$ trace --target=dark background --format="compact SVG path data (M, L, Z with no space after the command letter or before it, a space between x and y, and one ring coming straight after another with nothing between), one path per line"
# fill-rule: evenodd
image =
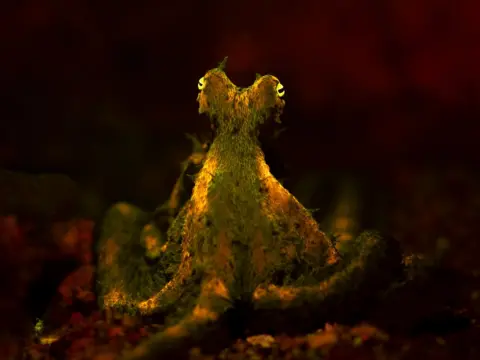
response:
M250 86L257 74L274 73L286 88L286 106L281 125L270 124L261 131L261 142L272 171L308 208L322 208L322 216L329 213L323 202L344 179L359 180L362 195L369 199L361 211L372 216L369 225L379 225L397 238L406 250L431 254L449 247L447 265L477 279L473 286L457 280L447 283L440 277L438 296L428 289L424 308L415 303L392 315L432 308L432 299L441 300L462 293L471 318L480 321L479 264L480 185L478 139L480 132L480 3L475 0L319 0L169 1L15 0L1 6L0 23L0 214L20 216L0 218L1 251L0 312L6 321L0 333L19 323L28 305L33 302L31 318L41 315L63 275L69 273L53 260L66 256L43 245L53 242L63 250L70 242L91 253L91 225L113 201L125 200L151 210L166 200L179 172L179 164L190 154L191 145L183 133L209 133L209 120L197 114L197 80L228 55L227 74L238 86ZM103 199L79 235L76 222L57 223L44 214L74 218L78 198L85 199L86 193ZM75 183L61 177L36 179L4 173L5 169L17 172L67 174ZM22 216L25 212L35 219L33 227ZM464 290L452 289L451 283L463 286ZM70 205L57 207L66 198ZM277 138L274 132L286 127ZM38 250L27 252L28 245Z
M246 87L252 83L256 73L274 73L285 85L287 105L282 119L286 130L275 140L271 128L262 134L269 161L288 165L288 173L282 174L284 165L271 167L280 176L297 177L307 172L327 172L342 169L383 173L407 166L445 170L452 167L471 170L479 159L477 150L480 79L480 7L476 1L405 0L399 1L241 1L138 1L134 3L107 1L16 1L4 6L1 24L0 88L2 101L0 133L0 167L30 172L61 172L111 200L129 200L152 208L165 198L178 173L178 163L188 155L190 146L183 133L203 133L209 130L208 120L197 115L197 80L228 54L227 73L236 84Z

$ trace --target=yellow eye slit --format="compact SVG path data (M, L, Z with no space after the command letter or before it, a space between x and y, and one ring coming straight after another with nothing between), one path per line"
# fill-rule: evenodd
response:
M206 85L204 77L203 77L199 79L198 84L198 88L199 90L203 90L205 87L205 83Z
M283 97L285 93L284 86L279 82L276 87L276 91L278 96L281 97Z

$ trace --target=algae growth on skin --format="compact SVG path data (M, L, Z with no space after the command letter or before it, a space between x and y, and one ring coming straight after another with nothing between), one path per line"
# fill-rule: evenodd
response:
M220 339L227 337L234 326L231 314L240 311L249 313L244 318L243 330L258 333L287 332L295 327L304 330L321 327L322 322L335 319L371 299L388 286L401 267L402 256L397 243L374 232L365 232L355 239L339 253L328 236L321 231L309 212L280 183L271 173L257 138L260 125L271 118L278 120L284 106L284 89L278 78L271 75L259 76L249 88L240 88L233 84L225 73L225 61L199 79L199 112L208 115L215 131L213 142L202 159L203 165L198 173L190 197L180 208L165 235L157 229L148 214L127 204L118 204L108 212L99 245L98 271L102 306L137 311L144 315L160 313L165 317L165 329L144 342L127 355L127 359L155 359L161 356L186 356L191 345L203 347L214 338L217 346L225 345ZM152 258L152 249L156 249L153 255L155 262L147 261L148 253Z

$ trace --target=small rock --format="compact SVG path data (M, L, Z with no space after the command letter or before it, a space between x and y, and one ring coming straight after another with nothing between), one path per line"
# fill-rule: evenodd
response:
M108 335L110 338L117 337L121 337L125 335L124 331L122 327L113 327L108 330Z
M326 332L316 333L308 336L307 339L308 345L312 348L318 348L327 346L332 345L337 343L339 339L337 333L330 331L324 331Z
M255 335L257 336L252 336L247 338L246 341L252 345L255 346L259 346L263 348L270 348L275 341L275 339L270 335Z
M359 337L364 341L365 341L372 338L378 340L387 341L389 338L388 334L387 334L383 332L377 328L368 324L362 324L360 325L355 327L350 330L350 333L355 337Z

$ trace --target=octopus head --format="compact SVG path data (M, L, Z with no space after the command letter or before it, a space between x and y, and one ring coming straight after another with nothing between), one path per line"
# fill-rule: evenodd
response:
M199 103L199 113L207 114L210 118L215 120L217 126L230 125L229 128L236 128L240 127L248 129L255 128L271 115L274 115L275 120L279 123L279 117L285 104L283 98L285 94L285 90L279 79L272 75L258 76L254 83L250 86L246 88L237 87L227 76L224 70L225 59L221 66L208 71L198 82L198 87L199 93L197 99Z

